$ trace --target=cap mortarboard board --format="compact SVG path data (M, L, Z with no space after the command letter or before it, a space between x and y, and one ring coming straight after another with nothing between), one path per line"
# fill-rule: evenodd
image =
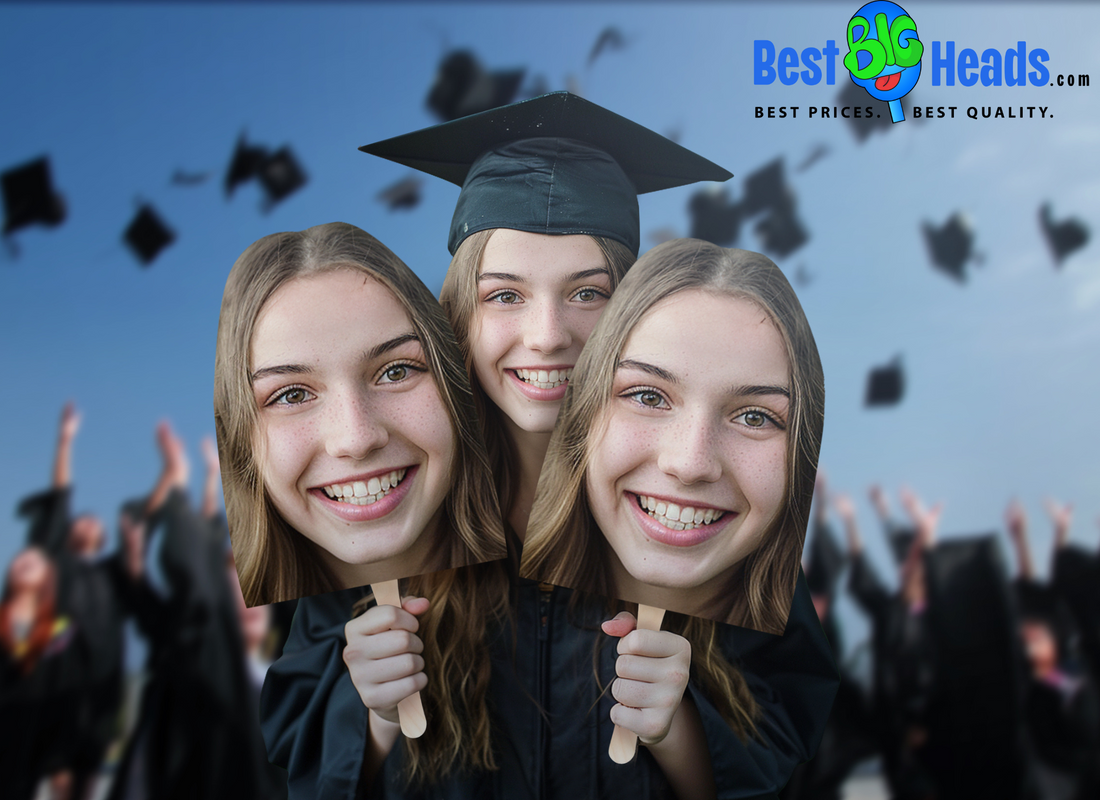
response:
M636 195L703 180L723 181L732 176L728 171L642 126L568 92L555 92L361 147L363 151L426 172L462 187L447 244L452 255L464 239L477 231L500 227L545 234L589 234L618 240L637 254L640 238Z
M268 156L266 149L260 146L253 146L248 144L243 132L239 138L224 180L226 196L231 196L237 186L253 179Z
M785 179L782 158L777 158L751 173L746 180L744 197L742 201L742 208L745 216L751 216L765 210L785 208L793 204L793 198Z
M1056 222L1052 219L1050 203L1044 203L1040 210L1040 223L1045 237L1055 257L1056 265L1060 266L1063 260L1069 255L1084 246L1088 242L1089 232L1085 225L1077 219L1070 218L1060 222Z
M161 219L151 205L145 204L139 210L125 231L123 238L143 266L149 266L156 258L161 251L175 240L176 235Z
M865 92L860 86L850 81L844 81L845 85L837 101L839 106L856 107L863 109L859 117L850 112L846 120L858 143L864 142L875 130L886 130L891 128L892 121L889 103L869 96ZM911 97L907 95L901 99L903 111L906 119L911 119ZM869 106L871 114L864 113Z
M902 399L904 392L904 374L900 355L886 365L873 368L869 373L864 404L868 407L886 405L894 405Z
M590 68L604 50L621 50L626 44L625 38L620 30L613 26L609 26L602 30L589 55L586 65Z
M267 195L267 208L269 209L305 185L308 179L289 147L284 146L263 161L259 168L257 175Z
M390 185L377 194L377 199L386 205L390 211L415 208L419 204L421 199L422 179L416 176L409 176Z
M66 206L63 198L53 188L48 158L44 156L6 171L0 177L5 210L4 236L31 224L42 224L52 227L61 223L66 218Z
M738 237L741 219L741 208L738 203L730 201L728 194L724 189L719 190L715 188L696 191L690 199L688 208L691 218L690 238L701 239L723 247L733 246Z
M763 249L779 258L783 258L801 247L808 239L808 234L797 217L792 202L790 205L774 208L767 216L756 223L754 230L761 240Z
M931 258L934 266L961 283L965 283L967 278L966 265L973 255L973 233L970 223L964 214L955 212L941 228L925 222L922 227Z
M427 105L441 120L448 121L510 103L514 99L526 70L520 69L489 72L484 70L474 55L469 50L456 50L447 54L439 66L435 80L427 99Z
M841 572L845 566L846 556L828 524L815 524L809 546L809 558L806 571L807 585L812 594L832 595Z

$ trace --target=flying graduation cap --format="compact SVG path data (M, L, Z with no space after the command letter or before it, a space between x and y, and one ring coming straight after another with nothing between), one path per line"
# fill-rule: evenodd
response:
M177 236L163 221L150 204L143 204L124 232L123 239L144 267L150 266L164 248L171 244Z
M968 277L966 267L972 259L976 264L979 260L973 249L974 232L968 218L961 212L955 212L940 228L926 221L922 225L922 230L934 267L961 283L965 283Z
M406 177L388 186L376 195L376 199L386 205L389 211L394 211L402 209L413 209L420 203L423 180L416 175Z
M626 40L621 31L617 27L609 26L602 30L588 57L587 63L587 67L591 68L595 62L603 52L613 50L617 51L623 49L626 45Z
M904 392L904 375L901 355L897 355L890 363L883 366L873 368L870 372L868 378L865 397L865 407L896 405L902 399Z
M263 161L258 168L257 177L265 192L264 211L268 212L276 205L305 185L308 178L288 145L284 146Z
M838 106L861 109L861 115L857 118L850 111L846 122L860 145L875 131L891 129L892 119L889 103L869 96L865 92L860 86L849 80L844 82L845 86L837 100ZM910 95L906 95L901 101L905 119L911 119L911 107ZM871 108L871 115L865 113L867 108Z
M447 245L452 255L464 239L476 232L499 227L546 234L585 234L610 238L638 252L640 240L637 195L704 180L723 181L733 176L727 170L646 128L569 92L555 92L361 147L363 151L439 177L461 187Z
M456 50L446 54L439 66L435 80L429 92L426 102L430 110L445 122L481 112L510 103L515 97L525 73L524 68L492 72L486 72L470 50Z
M753 172L746 180L745 193L741 203L742 214L747 217L766 211L766 216L755 224L754 231L761 240L763 249L781 258L785 257L799 248L808 240L808 234L796 214L796 202L793 190L786 181L782 156Z
M1066 257L1085 246L1089 238L1088 228L1078 219L1069 218L1057 223L1052 219L1050 203L1044 203L1040 209L1039 216L1041 228L1045 238L1054 256L1056 266L1060 267Z
M732 246L738 238L742 213L740 204L731 201L726 188L710 187L696 191L689 200L688 208L691 219L690 238L701 239L723 247Z
M3 235L7 236L22 228L37 224L55 227L65 220L67 209L64 199L53 187L48 157L44 156L5 171L0 177L5 213Z
M249 145L242 131L237 143L224 179L224 185L226 196L231 197L237 186L255 178L263 162L268 158L266 147Z

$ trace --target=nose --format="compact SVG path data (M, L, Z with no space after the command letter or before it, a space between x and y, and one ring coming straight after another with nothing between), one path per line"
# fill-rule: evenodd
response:
M573 338L566 311L557 300L547 300L537 303L531 314L527 314L524 323L523 343L527 349L548 354L563 350L571 346Z
M330 393L324 419L326 452L331 456L362 460L374 450L384 447L388 441L388 424L378 409L371 406L357 389Z
M657 464L660 470L687 485L701 482L712 483L720 479L723 471L722 462L716 446L717 438L711 424L700 415L684 413L681 417L667 427L661 438Z

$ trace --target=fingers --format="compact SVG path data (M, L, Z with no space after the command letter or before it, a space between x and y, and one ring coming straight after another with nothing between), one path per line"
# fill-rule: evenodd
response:
M415 615L424 613L431 604L424 598L408 597L403 599L401 608L385 605L372 607L365 613L347 623L345 630L347 644L343 652L343 658L353 682L365 706L392 723L398 721L396 706L400 701L425 688L428 680L424 672L423 641L416 635L419 625Z
M604 622L601 626L602 630L608 635L621 638L636 630L637 622L633 614L627 611L622 611L612 619Z

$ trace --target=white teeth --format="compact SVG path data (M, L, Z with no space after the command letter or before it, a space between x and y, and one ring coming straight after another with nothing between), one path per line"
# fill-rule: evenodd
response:
M689 506L682 507L674 503L666 503L649 496L638 495L638 505L662 525L676 531L689 530L705 525L711 524L727 512L710 508L704 509L699 509Z
M406 476L406 469L392 471L384 476L372 478L367 481L358 481L348 484L333 484L322 487L326 494L331 498L353 505L371 505L389 494Z
M550 389L556 388L568 382L572 373L572 368L556 370L540 370L518 369L513 371L523 381L539 388Z

